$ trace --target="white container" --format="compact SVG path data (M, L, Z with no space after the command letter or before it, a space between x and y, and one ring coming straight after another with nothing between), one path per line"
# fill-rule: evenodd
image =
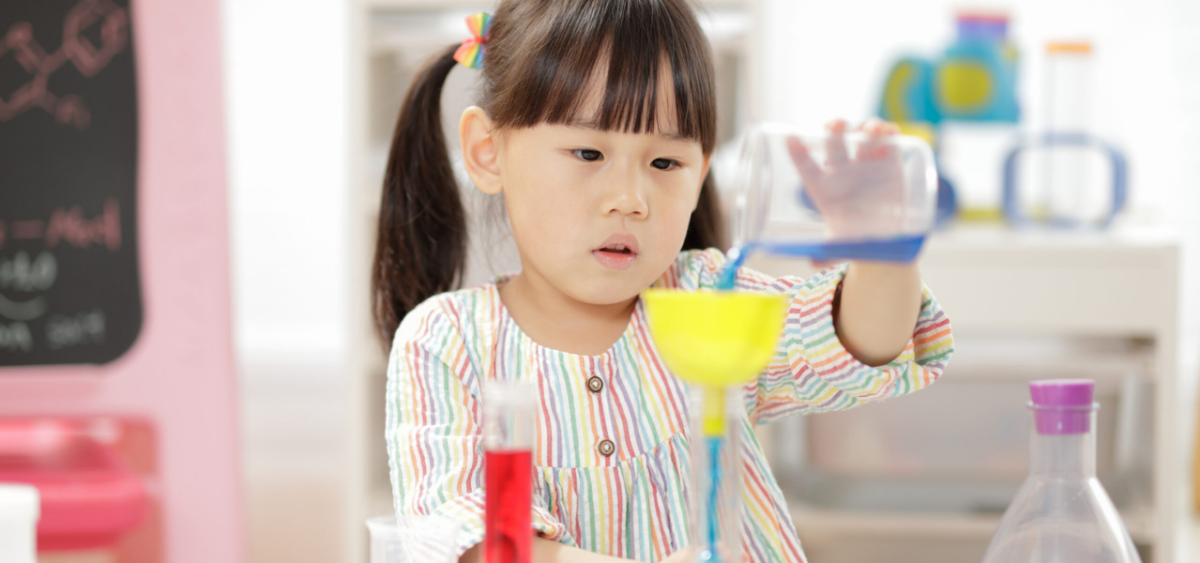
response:
M37 488L28 485L0 483L0 561L7 563L36 563L36 528L40 515L40 502Z
M458 522L447 518L432 516L407 518L399 521L395 516L381 516L368 519L366 523L370 537L370 563L455 563L457 559L457 536L461 527Z
M733 246L772 253L826 260L851 258L902 261L912 261L936 219L937 177L931 148L920 138L895 134L876 140L863 133L821 136L805 135L791 126L780 124L758 124L746 132L733 181ZM767 222L788 224L786 233L764 234Z
M1083 133L1093 131L1091 115L1093 80L1093 59L1091 46L1087 43L1052 43L1046 46L1045 76L1047 113L1047 131L1061 133ZM1107 190L1095 189L1096 166L1090 164L1086 147L1045 147L1045 171L1046 192L1044 209L1049 219L1074 223L1095 222L1108 211Z
M1020 139L1006 157L1004 167L1004 208L1009 220L1018 223L1041 223L1056 227L1106 227L1122 210L1127 199L1128 166L1126 157L1116 146L1094 135L1092 122L1093 64L1092 49L1090 43L1051 43L1046 48L1045 105L1045 123L1041 133Z

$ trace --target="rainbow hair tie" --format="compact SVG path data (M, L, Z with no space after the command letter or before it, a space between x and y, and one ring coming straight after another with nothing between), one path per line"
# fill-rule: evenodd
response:
M481 68L486 50L486 44L489 38L492 19L490 14L480 12L467 17L466 22L471 34L454 53L454 59L465 67L475 69Z

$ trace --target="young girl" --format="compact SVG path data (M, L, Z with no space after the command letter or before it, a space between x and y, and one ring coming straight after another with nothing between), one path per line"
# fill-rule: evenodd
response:
M476 561L483 531L482 383L492 379L524 379L537 383L539 406L532 505L536 561L682 561L689 556L685 486L690 435L686 386L665 369L648 334L639 293L649 287L712 290L726 258L720 251L719 211L707 167L715 144L714 84L709 46L686 0L503 0L490 23L460 51L471 64L471 42L483 44L480 105L464 111L458 138L466 169L478 190L503 199L521 263L521 272L484 286L454 291L463 274L466 242L465 217L441 130L439 96L458 49L451 46L418 75L400 111L385 181L373 278L375 316L384 338L393 338L388 370L386 435L397 514L438 514L462 524L457 547L463 561ZM790 514L750 428L796 414L841 409L922 389L940 377L952 349L948 320L922 284L916 266L860 262L825 270L810 279L770 278L745 268L736 273L738 290L788 294L793 302L774 362L745 388L742 553L752 561L804 561ZM877 122L866 127L875 138L893 133L893 127ZM846 129L840 121L829 128L835 139Z

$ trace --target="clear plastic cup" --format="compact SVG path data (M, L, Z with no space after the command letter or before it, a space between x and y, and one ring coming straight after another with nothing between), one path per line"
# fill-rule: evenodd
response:
M451 519L437 516L410 517L397 520L395 515L370 518L366 523L370 538L370 563L455 563L457 559L457 536L461 527L459 523Z
M896 135L874 138L860 132L812 136L784 124L766 123L753 126L744 137L733 185L733 246L744 254L750 251L808 257L819 260L850 259L913 261L936 219L937 176L931 147L918 137ZM766 230L768 222L783 228Z

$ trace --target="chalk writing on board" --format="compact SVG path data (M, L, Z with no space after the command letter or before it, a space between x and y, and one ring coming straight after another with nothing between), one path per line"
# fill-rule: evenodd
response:
M42 291L48 290L53 284L57 275L57 263L53 254L45 250L35 257L31 257L28 252L20 251L11 258L0 257L0 289L9 289L27 292Z
M44 365L105 364L125 355L140 335L143 319L137 224L139 130L134 20L127 0L0 0L0 153L0 297L0 367Z
M87 219L79 206L54 209L49 220L13 220L13 240L42 239L51 250L62 242L81 249L95 245L113 252L120 249L120 223L119 206L114 198L105 201L103 212L98 217ZM45 297L38 295L51 290L58 275L57 259L51 251L47 250L32 256L28 251L19 251L10 257L0 256L0 292L12 291L37 295L25 301L13 301L0 293L0 317L18 321L30 321L41 317L46 312ZM84 315L80 314L75 322L59 315L49 320L46 329L51 349L88 341L102 344L104 313L97 309ZM4 243L0 239L0 250Z
M28 325L22 322L16 322L11 324L7 324L0 322L0 350L11 352L23 352L27 353L33 351L33 337Z
M46 329L46 335L48 346L52 349L57 349L84 344L103 344L105 335L105 315L103 311L97 308L89 311L82 311L73 316L61 315L53 315L47 320Z
M106 248L111 251L118 251L121 246L121 230L120 207L115 198L106 198L101 214L89 219L85 216L81 206L61 207L55 208L47 220L37 219L12 221L12 232L10 237L13 241L22 240L43 240L50 249L62 244L68 244L77 248L87 248L94 245ZM0 234L0 250L5 247L5 237ZM4 223L0 221L0 232L4 231Z
M6 122L31 109L40 108L54 116L60 124L70 124L81 130L86 130L92 117L84 99L74 94L57 95L49 90L48 83L51 75L69 61L84 77L92 77L105 68L113 57L127 46L129 30L127 10L108 0L82 0L69 10L63 23L63 38L57 50L49 52L35 40L33 26L27 22L19 22L12 25L0 44L0 57L10 50L14 58L29 74L29 81L16 89L7 100L0 98L0 122ZM82 32L97 22L100 26L100 45L93 44Z
M43 250L35 254L22 250L8 257L0 255L0 320L17 321L10 324L0 323L0 349L12 352L30 352L33 348L33 336L26 322L42 318L47 312L45 293L52 289L58 275L58 261L51 250ZM118 251L121 245L121 230L119 206L114 198L105 201L101 214L91 217L85 216L80 206L54 208L48 220L33 219L12 221L11 240L40 239L50 249L62 244L82 249L94 246L101 250ZM72 315L53 314L45 321L45 341L51 350L86 344L104 344L106 317L102 308L92 308ZM23 301L11 300L4 295L13 291L36 296ZM4 247L4 237L0 237L0 250ZM0 233L6 227L0 223Z
M47 291L52 287L57 275L57 261L51 252L42 252L32 259L27 252L22 251L17 253L11 258L0 257L0 291L7 290L30 293ZM0 316L19 321L28 321L41 317L46 311L45 298L40 296L24 301L12 301L0 293Z

